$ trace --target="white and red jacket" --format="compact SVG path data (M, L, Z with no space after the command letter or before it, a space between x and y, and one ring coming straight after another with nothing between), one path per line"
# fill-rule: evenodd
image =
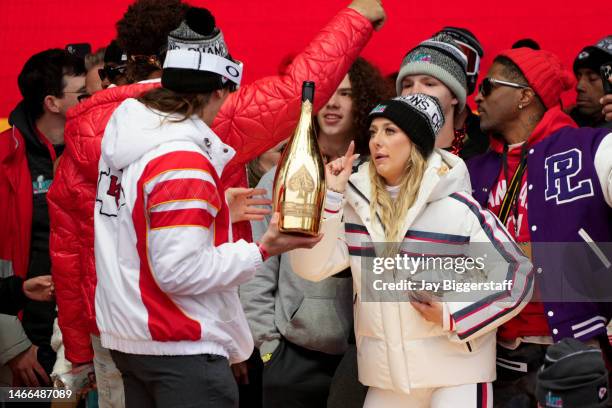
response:
M251 278L262 261L257 245L241 240L232 244L229 213L219 181L224 167L234 155L234 150L223 143L205 123L195 116L181 122L172 121L172 117L155 112L134 99L128 99L113 112L103 138L94 219L95 255L98 282L95 299L97 321L103 347L127 353L153 355L185 355L209 353L225 356L233 363L248 359L254 344L238 296L238 286Z

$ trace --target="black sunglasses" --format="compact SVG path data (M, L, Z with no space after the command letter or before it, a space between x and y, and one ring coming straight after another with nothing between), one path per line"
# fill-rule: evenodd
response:
M489 96L495 86L506 86L519 89L525 89L530 87L527 85L510 82L487 77L483 79L483 80L479 86L479 92L485 97Z
M79 103L80 103L91 97L91 95L87 93L85 93L77 96L77 99Z
M124 74L126 69L126 65L114 66L116 67L106 65L102 68L98 69L98 73L101 80L103 81L108 78L112 82L119 76Z

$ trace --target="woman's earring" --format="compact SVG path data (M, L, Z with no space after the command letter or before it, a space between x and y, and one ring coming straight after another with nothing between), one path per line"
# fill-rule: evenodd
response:
M522 109L523 107L522 103L521 105L520 103L518 106L519 109Z

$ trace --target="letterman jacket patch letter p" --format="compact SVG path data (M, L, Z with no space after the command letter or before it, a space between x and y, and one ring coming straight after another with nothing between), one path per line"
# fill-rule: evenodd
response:
M582 168L582 152L575 148L570 150L547 157L545 161L546 177L546 185L545 198L547 201L555 199L557 204L563 204L594 195L593 185L590 179L577 180L576 177Z

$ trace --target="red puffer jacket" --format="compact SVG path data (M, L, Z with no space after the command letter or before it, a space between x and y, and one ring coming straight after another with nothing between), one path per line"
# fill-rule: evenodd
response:
M94 254L93 215L101 141L106 124L115 108L126 98L137 96L157 85L141 83L102 91L69 112L65 133L66 147L48 195L51 225L50 247L58 308L59 324L62 331L67 358L74 363L91 362L93 354L90 341L90 333L97 333L94 300L96 281ZM283 76L264 78L241 88L226 100L213 125L213 129L224 142L232 146L238 152L222 174L222 182L225 187L247 185L244 164L277 144L290 135L298 120L300 109L301 85L304 80L312 80L318 85L314 108L319 109L331 96L356 58L367 43L373 31L372 23L352 9L345 9L336 15L332 20L296 58ZM249 224L235 225L234 238L251 239Z
M14 124L12 128L0 133L0 225L5 238L0 240L0 279L15 275L24 279L27 275L29 262L33 207L33 196L31 175L28 166L24 137Z

